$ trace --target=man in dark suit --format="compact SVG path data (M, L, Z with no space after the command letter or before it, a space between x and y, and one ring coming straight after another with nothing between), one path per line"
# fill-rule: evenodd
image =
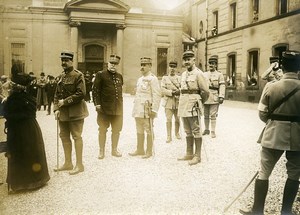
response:
M117 68L120 61L120 57L114 54L111 54L108 63L108 68L105 70L97 73L95 79L92 92L93 96L93 100L97 113L97 122L99 126L99 137L98 135L100 149L98 158L102 160L105 156L105 151L106 135L108 127L111 125L112 131L111 138L112 144L112 148L111 155L117 157L121 157L122 155L118 150L118 145L120 133L122 129L123 121L123 97L122 95L123 77L121 74L117 72Z

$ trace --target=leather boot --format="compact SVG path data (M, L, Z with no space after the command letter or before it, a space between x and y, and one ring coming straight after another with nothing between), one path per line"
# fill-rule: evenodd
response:
M175 121L175 135L177 139L181 139L180 132L180 123Z
M144 159L150 158L152 156L153 144L153 137L152 139L151 134L148 134L147 137L147 145L146 154L143 156L141 157Z
M111 151L112 156L118 157L122 157L122 154L118 151L117 147L118 149L118 143L120 134L118 132L117 134L113 134L111 135L112 145L112 153Z
M100 134L98 135L99 147L99 154L98 159L104 159L105 155L105 149L106 137L106 133L102 134Z
M172 122L166 122L167 134L167 138L166 143L170 143L172 140L172 136L171 132L172 128Z
M65 161L63 165L60 167L54 169L55 172L60 171L72 170L73 169L72 158L72 143L70 139L65 140L63 139L62 138L63 145L62 143L65 157Z
M211 138L216 138L215 130L216 126L216 119L211 119Z
M288 178L286 181L284 189L282 207L281 214L284 215L288 215L292 214L292 207L296 196L299 188L299 181L292 180Z
M144 146L144 134L138 134L137 132L137 147L136 151L135 151L131 153L127 153L131 156L145 155Z
M202 138L194 138L195 143L195 147L196 147L194 156L192 160L190 162L189 160L189 165L193 165L197 164L201 162L201 150L202 142Z
M186 145L187 143L186 151L186 155L182 157L177 159L179 161L192 160L193 158L193 153L194 137L192 136L187 136L186 139Z
M80 139L75 140L75 144L76 160L76 165L74 169L69 172L70 175L74 175L84 171L84 168L82 160L83 147L83 143L82 138L78 138Z
M263 215L264 213L264 209L265 201L268 190L269 181L268 180L264 180L256 179L255 183L254 196L254 203L252 209L248 210L241 210L240 208L240 213L246 215Z
M210 119L206 117L204 117L204 121L205 129L203 133L201 134L204 135L209 135L210 133L209 127Z

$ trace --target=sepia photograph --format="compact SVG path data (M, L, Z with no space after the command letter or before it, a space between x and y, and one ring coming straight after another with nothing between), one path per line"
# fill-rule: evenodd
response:
M51 0L0 0L0 215L233 215L300 215L300 0Z

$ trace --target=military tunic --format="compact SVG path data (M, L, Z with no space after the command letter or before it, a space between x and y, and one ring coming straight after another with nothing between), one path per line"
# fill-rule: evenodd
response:
M180 90L180 81L181 77L177 75L172 76L170 75L166 75L168 76L163 76L161 83L161 89L163 97L162 100L162 106L166 108L167 109L178 109L179 97L179 95L172 95L172 92L175 90Z
M93 99L95 106L97 105L101 105L101 110L100 110L103 114L110 115L123 115L123 98L122 94L123 78L121 74L116 72L117 73L113 73L106 70L106 71L101 72L97 72L93 87Z
M132 113L132 116L136 118L149 118L148 111L146 107L145 109L145 105L148 101L151 105L152 111L156 112L157 113L159 109L161 96L161 92L159 82L156 76L151 73L149 75L140 77L137 82L136 89L136 93L134 101L134 105Z
M210 71L205 72L204 74L209 82L209 97L205 104L219 104L219 98L223 98L224 100L225 94L225 82L223 74L220 72L215 70L215 71L212 72Z
M196 116L198 115L195 109L193 109L194 106L197 101L199 106L199 107L203 115L203 105L202 103L206 101L202 99L206 97L207 97L209 93L208 84L202 71L196 67L191 71L186 71L182 73L181 80L181 92L179 100L178 115L181 117L189 117ZM203 98L202 97L201 95L203 95Z
M54 98L54 112L59 109L60 113L59 120L62 121L73 121L83 119L88 116L88 112L86 104L84 100L84 96L86 91L85 86L84 78L83 74L79 71L71 68L66 72L64 72L59 76L56 90ZM58 108L58 101L62 99L64 100L64 105Z
M268 120L266 126L262 139L261 144L263 147L280 150L300 151L300 121L290 121ZM281 99L294 89L296 87L300 88L300 79L299 81L296 73L285 73L281 80L267 85L265 87L258 106L258 110L267 113L277 101ZM274 111L274 114L285 116L290 116L294 118L299 120L300 116L300 110L299 106L300 102L300 89L295 94Z

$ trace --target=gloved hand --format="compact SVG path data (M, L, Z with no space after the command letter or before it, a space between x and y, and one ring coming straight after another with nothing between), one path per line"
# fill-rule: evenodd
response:
M101 105L96 105L95 108L96 111L100 111L101 109Z
M150 114L149 112L149 117L153 119L154 118L156 117L157 113L153 111L152 110Z
M173 90L172 93L173 97L175 95L180 95L180 91L178 90Z
M219 98L219 104L222 104L224 100L224 98L220 97Z

